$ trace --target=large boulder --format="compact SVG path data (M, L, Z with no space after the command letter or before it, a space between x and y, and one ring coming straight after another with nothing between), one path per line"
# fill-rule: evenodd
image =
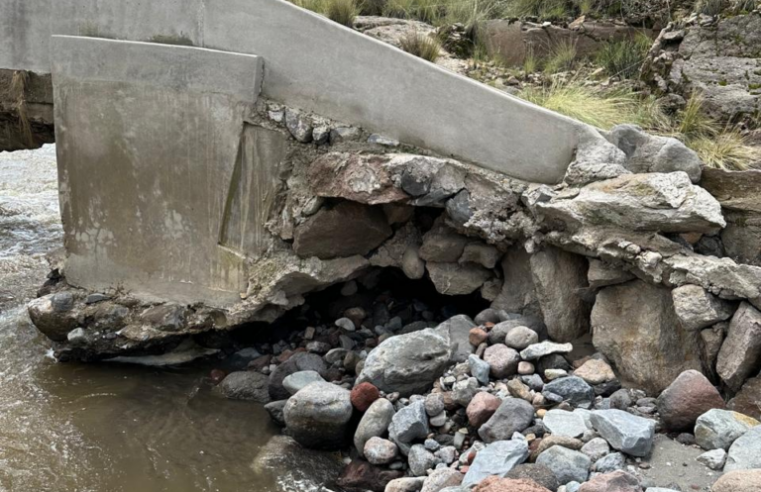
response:
M723 381L733 390L739 390L748 377L756 375L761 367L761 312L748 303L743 301L730 322L728 333L717 358L717 372Z
M487 422L481 426L478 432L480 437L484 442L488 443L510 439L515 432L521 432L527 428L532 424L534 415L534 409L531 404L521 399L515 398L506 398Z
M728 408L737 412L747 415L756 419L761 419L761 375L747 380L735 397L729 401Z
M690 369L701 370L701 364L697 333L689 332L682 327L674 310L671 293L669 289L636 280L624 284L608 287L599 291L591 316L594 346L614 364L623 379L628 380L652 394L658 394L683 372Z
M250 400L258 403L265 404L270 402L268 387L268 377L260 373L253 371L238 371L228 374L213 390L228 398L240 400Z
M405 396L417 393L423 393L431 387L434 381L442 375L451 362L452 346L448 330L428 329L388 338L371 351L358 378L356 383L369 382L387 393L398 392Z
M609 410L597 410L592 412L590 418L593 427L613 448L633 456L644 457L648 455L652 449L655 437L655 421L633 415L621 410L613 409Z
M337 449L345 445L348 437L349 425L353 411L349 391L336 385L325 382L316 382L307 386L298 392L289 399L284 409L284 417L288 433L297 441L305 447L325 449Z
M735 440L733 444L729 447L724 471L755 469L761 469L761 426L756 426L749 430L744 434Z
M535 315L540 314L540 310L530 265L530 256L522 246L512 246L506 253L501 262L503 277L510 282L504 282L501 292L492 303L491 307L498 310L503 310L509 313L520 313L526 315Z
M715 232L726 225L719 203L705 190L692 184L688 175L682 171L669 173L632 174L590 184L573 193L560 193L550 199L534 203L535 211L550 220L564 222L571 230L583 226L611 226L632 231L661 232Z
M357 255L365 255L375 248L392 235L393 231L389 225L381 208L363 205L355 202L344 201L331 208L324 208L295 228L293 250L301 257L315 256L321 259L327 259Z
M591 307L581 296L588 286L587 279L588 262L585 258L553 247L547 247L532 255L530 261L537 297L550 338L559 342L570 342L589 332L589 314Z
M716 408L721 409L725 407L725 403L718 391L702 373L692 370L684 371L658 398L657 403L658 412L665 426L670 430L675 431L690 430L698 418L709 410Z
M28 310L31 320L38 329L49 338L54 341L66 341L68 333L77 327L78 323L77 318L77 313L74 309L74 299L71 293L65 292L50 294L30 301L28 305Z
M761 483L761 469L753 470L736 470L726 473L716 481L712 488L712 492L757 492Z
M700 286L687 284L676 288L672 291L673 304L676 314L685 329L690 330L698 330L707 327L731 317L735 309L733 303L719 298L709 293Z
M694 431L696 443L704 449L708 450L717 449L728 449L736 439L744 434L753 427L759 425L759 421L736 412L718 409L713 409L708 411L697 419Z
M517 465L521 464L528 458L529 454L528 445L526 441L520 440L500 440L491 443L477 453L475 459L469 468L462 482L462 486L469 487L480 482L487 477L492 476L504 477L509 472Z

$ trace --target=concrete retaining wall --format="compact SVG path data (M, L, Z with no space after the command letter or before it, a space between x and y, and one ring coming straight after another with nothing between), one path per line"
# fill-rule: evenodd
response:
M0 67L47 72L51 59L50 34L65 34L198 45L220 50L260 55L265 61L264 95L331 118L358 125L402 141L465 160L519 178L537 182L557 183L562 177L580 140L601 138L596 129L532 105L424 61L281 0L165 0L158 2L131 0L0 0L0 35L5 42L0 44Z

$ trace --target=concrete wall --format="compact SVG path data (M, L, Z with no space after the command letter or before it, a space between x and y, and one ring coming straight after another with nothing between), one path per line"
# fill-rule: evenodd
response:
M211 303L235 302L246 289L248 274L243 253L237 248L220 245L220 235L237 191L242 169L267 166L268 162L245 163L240 159L261 154L250 151L242 156L239 150L245 117L258 97L263 68L259 57L196 48L74 37L55 37L52 44L56 133L62 213L68 257L65 272L70 283L96 289L120 286L128 290L178 300L206 299ZM249 230L261 223L251 220Z
M266 61L264 95L348 123L355 124L403 141L531 181L553 183L561 179L580 140L600 138L596 129L542 109L424 61L280 0L99 0L0 0L0 33L7 42L0 44L0 67L46 71L51 59L50 34L79 34L135 40L159 40L180 43L191 43L215 49L259 55Z

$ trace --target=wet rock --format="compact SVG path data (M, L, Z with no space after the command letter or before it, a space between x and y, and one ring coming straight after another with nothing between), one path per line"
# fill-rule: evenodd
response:
M462 482L462 486L469 487L482 481L487 477L492 476L504 477L508 473L517 465L523 463L529 455L528 449L528 445L525 441L519 440L510 441L506 440L499 440L488 445L482 450L477 453L475 459L469 468Z
M348 492L364 492L368 491L377 492L383 492L388 483L402 475L402 471L387 470L374 466L367 462L360 460L353 460L343 470L337 482L340 487Z
M599 473L609 473L614 471L623 469L626 463L626 458L622 453L614 452L600 458L596 461L592 467L592 471Z
M560 483L567 483L571 481L584 482L588 479L591 462L590 458L583 453L560 446L553 446L540 454L536 461L537 464L546 466L551 469Z
M735 411L752 417L756 419L761 419L761 375L760 376L747 380L738 393L728 404L728 408Z
M592 402L595 396L594 389L590 386L581 378L574 376L570 376L554 380L544 385L542 392L547 398L548 392L559 396L564 400L569 402L573 405L578 405Z
M437 331L443 331L448 332L453 351L452 359L456 362L463 362L467 360L469 356L473 353L474 349L470 342L470 330L476 326L471 318L465 315L457 315L442 323L436 327Z
M268 387L268 377L260 373L249 371L238 371L229 374L213 389L227 398L242 400L250 400L265 404L270 402Z
M595 289L626 282L634 278L633 274L615 266L609 264L601 260L595 259L590 259L587 275L589 287Z
M467 406L466 412L470 425L478 430L484 423L488 421L497 410L502 402L501 399L486 392L478 392L473 398Z
M590 184L580 189L578 194L570 197L562 195L534 205L536 213L541 214L548 220L563 222L571 229L593 226L611 226L632 231L667 232L714 232L725 226L726 222L722 216L720 204L705 190L692 184L687 174L683 172L672 173L632 174ZM599 214L600 206L605 208L606 214Z
M354 202L344 201L331 208L323 208L297 227L294 232L293 250L301 257L308 257L315 256L321 259L327 259L357 255L365 255L375 248L392 235L393 231L387 222L385 216L380 208L367 206ZM345 227L348 222L353 227Z
M375 401L380 397L380 392L376 387L369 383L360 383L351 390L351 400L352 404L358 411L363 412L367 410L371 405Z
M353 409L351 404L349 391L333 384L325 382L315 382L304 388L290 398L284 409L284 416L288 433L301 444L311 448L336 449L345 444Z
M514 479L508 478L488 477L474 488L472 492L547 492L548 489L540 485L534 480L527 478Z
M532 424L534 415L534 410L531 404L523 400L515 398L506 398L488 421L480 427L478 433L482 440L487 443L510 439L515 432L521 432Z
M697 418L694 432L696 441L699 446L706 450L719 449L728 449L733 442L752 428L759 425L759 422L754 419L732 411L717 409L712 409Z
M531 255L530 262L537 297L550 338L559 342L569 342L589 332L589 314L592 307L584 301L580 294L587 286L587 272L588 264L585 258L553 247L548 247Z
M651 394L658 394L670 384L683 371L691 369L701 370L697 334L685 331L681 326L675 313L670 290L641 281L636 280L627 283L605 288L599 291L591 316L594 346L614 364L623 379L631 381Z
M327 368L324 361L319 355L300 352L295 354L283 363L277 366L274 371L270 374L268 384L268 390L272 400L279 400L286 399L291 396L289 391L283 385L283 381L287 376L296 372L305 371L314 371L323 376L326 374Z
M716 370L723 381L733 390L739 390L747 378L757 373L761 367L761 313L747 302L743 302L735 313L731 320L727 336L718 355Z
M527 479L532 480L541 486L547 489L551 492L556 492L560 485L552 470L545 466L538 464L519 464L507 473L506 478L515 479Z
M358 378L358 382L369 382L387 393L398 392L405 396L412 394L426 392L437 378L441 376L450 364L451 344L448 332L431 329L423 330L389 338L371 351Z
M733 303L719 298L705 291L702 287L695 285L684 285L672 290L674 309L684 328L688 330L698 330L707 327L731 317L735 310Z
M557 343L549 341L543 341L543 342L531 345L520 352L520 356L525 360L536 360L552 354L557 354L570 353L573 349L572 343Z
M614 472L597 475L591 478L589 482L583 483L578 492L641 492L641 487L638 479L634 476L623 471L614 471Z
M589 359L572 373L576 376L581 378L590 385L596 385L608 382L615 379L615 375L609 364L602 360L596 359Z
M363 455L370 464L377 465L384 465L392 462L398 457L398 448L394 442L378 437L372 437L365 443Z
M716 408L723 409L725 404L720 394L707 378L700 371L688 370L679 375L664 391L658 398L657 405L658 412L665 426L672 431L688 430L692 428L696 420L708 410Z
M441 263L428 261L425 265L432 282L439 293L449 295L465 295L473 293L481 287L492 275L490 271L478 265L470 263L465 264L453 263Z
M505 340L505 344L509 347L518 351L524 350L531 345L538 343L538 334L534 331L527 327L522 326L518 326L508 331Z
M635 416L624 411L612 409L613 410L599 410L593 411L590 418L595 429L613 448L633 456L643 457L649 454L653 445L655 434L655 421Z
M698 462L702 463L711 469L719 471L723 469L727 456L727 452L723 449L713 449L715 450L708 451L702 454L696 458Z
M418 439L425 439L429 432L428 420L423 401L418 400L397 412L393 417L388 429L390 439L398 445L404 455L409 449L409 444Z
M384 435L388 429L394 415L395 411L392 403L386 399L379 399L372 403L362 417L355 432L353 441L355 447L361 456L363 456L364 448L367 441L373 437L380 437Z
M284 410L287 400L278 400L280 401L271 402L264 405L265 410L267 411L273 421L279 426L284 427L285 425L284 414Z
M735 440L729 448L724 469L725 472L736 470L761 469L761 426L757 425Z
M516 374L518 364L520 360L518 352L502 344L496 344L490 346L485 350L483 358L485 362L489 364L490 368L490 372L493 377L497 379L503 379Z
M426 450L424 446L419 444L415 444L410 447L407 458L411 474L414 476L424 476L427 474L427 470L433 467L435 463L435 457L430 451Z
M583 435L588 429L583 418L580 414L563 410L554 409L548 411L543 418L544 426L554 435L561 435L575 438Z
M718 479L712 488L712 492L756 492L761 481L761 468L754 470L737 470L726 473Z
M74 301L72 294L67 292L51 294L33 300L28 303L28 312L31 319L35 326L45 335L53 341L66 341L68 333L77 327L76 313L73 311Z
M292 438L284 435L274 435L268 440L255 457L252 467L255 473L259 475L266 474L276 474L280 476L287 470L289 480L316 485L335 482L343 467L340 457L336 453L327 451L316 451L312 449L306 449Z
M323 382L325 381L320 374L315 371L300 371L289 375L283 379L283 387L292 395L296 393L301 389L314 382Z

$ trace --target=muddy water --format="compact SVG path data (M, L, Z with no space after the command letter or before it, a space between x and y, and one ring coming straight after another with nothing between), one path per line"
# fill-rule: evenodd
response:
M264 492L280 490L303 491L314 489L313 483L290 484L287 469L270 476L256 474L251 465L261 447L276 431L262 407L250 403L222 400L211 393L205 377L209 367L197 366L167 371L114 364L92 365L59 364L50 357L48 343L30 324L23 305L44 281L48 269L43 254L61 245L61 229L58 211L54 146L34 151L0 153L0 492L136 492L249 491Z

